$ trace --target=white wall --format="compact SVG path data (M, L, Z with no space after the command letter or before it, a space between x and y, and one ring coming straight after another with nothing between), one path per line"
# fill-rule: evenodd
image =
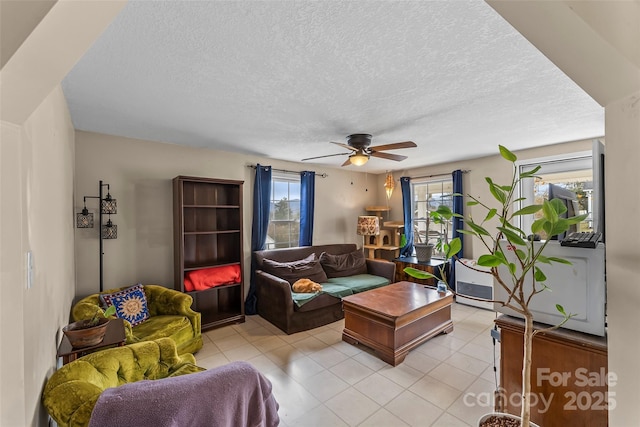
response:
M98 196L99 179L111 185L111 196L117 199L118 213L112 216L112 220L118 227L118 239L104 241L104 289L140 282L148 284L152 283L173 287L173 241L172 178L181 175L227 179L244 181L244 237L245 277L249 277L252 210L254 170L246 166L258 163L280 169L301 171L307 166L245 155L78 131L76 135L76 196L74 200L77 212L82 209L82 195ZM375 203L376 193L373 189L376 182L376 176L344 170L312 168L318 174L327 172L328 178L316 177L314 244L345 243L362 243L355 230L356 217L364 212L364 207ZM75 229L76 249L77 295L82 296L99 291L99 259L97 221L98 201L89 199L86 207L94 212L95 229ZM249 283L245 281L245 293Z
M25 6L17 2L0 2L2 29L0 47L3 51L0 72L0 127L2 139L0 146L0 270L0 426L43 426L47 424L46 413L41 404L41 391L57 363L56 350L60 337L60 328L68 323L69 310L75 291L73 239L74 132L60 84L62 79L124 5L124 1L94 2L60 1L51 0ZM34 286L27 290L25 262L27 250L34 254Z
M0 179L2 204L0 210L2 284L0 288L0 341L2 345L0 352L0 426L45 425L46 413L41 407L40 396L45 382L56 366L56 348L60 338L59 329L68 323L69 310L74 293L73 220L72 216L73 182L74 131L62 91L58 86L21 127L2 121L2 134ZM33 286L27 290L25 261L27 251L32 251L34 258Z
M638 396L638 386L640 382L640 370L637 366L638 354L640 354L640 341L638 337L638 325L640 318L640 223L636 218L640 210L640 181L638 177L637 169L640 164L640 92L607 105L606 110L605 129L607 137L605 164L607 260L608 318L608 343L609 371L615 373L618 378L617 384L609 390L615 393L617 409L610 411L609 421L611 426L626 426L637 425L640 418L640 400Z

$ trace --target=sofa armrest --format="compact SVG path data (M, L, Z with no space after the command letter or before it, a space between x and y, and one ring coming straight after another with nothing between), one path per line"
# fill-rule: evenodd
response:
M287 313L290 313L294 312L293 301L291 294L291 285L285 280L261 270L256 270L256 279L258 298L259 304L268 304L278 308L278 309Z
M367 270L368 274L380 276L388 279L391 283L395 282L395 272L396 266L394 262L372 259L366 259Z

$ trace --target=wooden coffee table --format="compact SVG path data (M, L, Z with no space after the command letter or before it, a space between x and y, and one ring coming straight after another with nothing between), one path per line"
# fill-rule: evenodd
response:
M402 362L410 350L418 346L430 338L441 333L448 333L452 331L451 308L453 301L453 294L449 291L440 294L435 288L411 282L402 281L387 286L344 297L342 301L345 317L345 326L342 337L343 341L353 344L359 343L373 349L382 360L394 366Z

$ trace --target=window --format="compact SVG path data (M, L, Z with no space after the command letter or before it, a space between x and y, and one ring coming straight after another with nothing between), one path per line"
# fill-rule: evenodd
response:
M275 173L272 179L272 183L270 207L270 217L266 242L266 249L294 247L298 246L299 241L300 221L300 176L276 176Z
M418 182L412 182L413 217L414 229L414 243L429 243L436 244L439 238L444 237L446 232L449 242L452 238L453 228L451 222L447 224L434 224L429 218L429 212L434 211L441 205L445 205L453 210L453 182L451 177ZM441 252L437 252L434 248L434 257L441 257L445 255Z
M519 171L524 172L532 169L539 164L541 168L536 174L538 178L524 180L519 190L521 195L524 199L519 206L525 206L531 204L542 204L544 200L549 200L549 195L551 188L559 188L568 190L576 196L572 202L577 209L574 215L587 214L587 218L577 226L577 231L583 232L597 230L597 215L595 214L599 201L593 178L593 164L591 152L584 152L561 157L552 157L525 161L518 164ZM533 221L539 217L541 213L535 215L523 216L520 225L523 230L528 231ZM542 232L540 237L545 241L546 235Z

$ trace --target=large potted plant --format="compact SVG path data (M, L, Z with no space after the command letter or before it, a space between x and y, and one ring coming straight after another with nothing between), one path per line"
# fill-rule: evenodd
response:
M426 222L425 231L424 233L425 237L423 242L421 232L415 232L416 243L415 241L414 245L416 259L420 262L429 262L432 256L433 250L435 245L429 242L429 238L430 216L426 216L425 220Z
M563 258L544 256L543 252L549 241L536 245L527 237L545 231L549 238L568 231L569 227L586 219L586 214L562 219L567 209L563 203L558 200L545 201L541 204L528 205L514 211L513 206L516 201L516 191L521 181L535 178L539 166L528 172L519 173L515 164L517 157L505 147L499 146L501 156L512 164L512 175L511 182L505 185L496 184L489 176L485 178L491 194L497 203L493 207L476 197L470 196L467 205L482 207L485 211L478 222L473 217L463 218L466 228L458 232L472 236L481 241L487 252L478 258L477 264L490 269L490 271L476 270L492 275L496 286L501 286L507 293L507 299L502 301L491 301L509 308L524 318L524 325L521 420L521 426L526 427L530 426L531 404L531 374L533 337L538 333L559 328L574 315L566 313L561 305L557 304L556 308L563 317L562 323L545 329L533 329L533 314L528 306L536 294L549 290L545 285L546 277L539 265L555 263L571 264ZM451 259L461 248L459 237L448 241L441 242L446 258ZM520 216L538 214L539 218L534 221L529 232L522 230L515 222ZM440 206L432 219L439 221L448 221L456 215L447 206ZM414 277L424 279L436 276L413 268L405 268L405 272ZM442 279L450 289L445 270L441 271ZM531 282L525 287L525 281L528 277ZM508 258L507 251L511 251L513 255ZM464 263L467 268L477 269Z

